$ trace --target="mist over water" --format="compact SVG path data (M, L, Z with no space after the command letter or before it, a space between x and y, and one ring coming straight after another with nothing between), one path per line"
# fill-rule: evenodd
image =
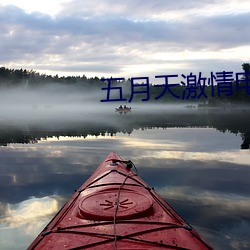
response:
M154 103L145 101L137 102L100 102L107 98L107 91L102 89L96 90L61 84L46 84L46 86L33 88L25 86L17 88L4 88L0 89L0 122L2 123L10 121L14 123L17 122L25 122L29 123L50 121L48 122L65 121L95 121L93 115L99 115L98 120L107 123L110 121L110 115L115 115L115 108L117 108L121 105L125 105L132 108L132 115L137 114L153 113L160 115L165 113L176 114L181 113L192 114L197 111L198 103L192 103L181 100L177 103L162 103L155 101ZM230 109L222 110L228 112ZM238 113L240 110L236 110Z
M133 114L155 113L170 112L179 112L183 111L187 112L186 103L174 104L150 104L147 102L132 103L126 102L101 102L102 99L106 99L107 92L101 89L99 90L90 90L59 84L54 84L41 87L31 88L25 87L5 89L0 89L0 124L11 124L12 126L24 124L32 124L41 125L47 123L51 125L54 123L64 123L75 122L102 123L115 125L113 120L119 118L118 113L115 113L115 108L117 108L121 105L127 105L128 107L132 107Z
M105 110L105 106L100 104L101 92L88 91L88 92L81 89L74 88L67 86L52 85L45 87L41 87L34 89L25 88L5 89L0 91L0 106L1 120L8 119L14 120L15 119L28 120L57 119L65 118L68 116L75 116L76 118L83 114L93 113L98 111L101 112Z

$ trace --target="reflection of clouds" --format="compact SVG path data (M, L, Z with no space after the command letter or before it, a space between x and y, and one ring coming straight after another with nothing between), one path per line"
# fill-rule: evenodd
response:
M128 147L139 147L145 149L157 149L155 148L162 149L166 149L170 150L177 149L184 149L184 145L182 145L176 144L172 142L173 143L159 143L155 141L143 140L144 139L136 140L135 142L134 138L129 139L123 140L123 144Z
M18 165L26 166L22 168L23 173L27 170L27 174L28 176L39 174L37 175L50 174L64 174L85 173L89 172L89 167L91 166L96 167L104 157L98 161L97 161L95 166L93 166L93 156L96 152L92 152L89 155L83 144L86 143L83 138L78 146L70 145L72 146L65 145L64 142L58 142L59 144L55 142L43 143L39 143L35 145L27 145L24 147L21 145L11 145L11 152L9 152L8 159L5 155L6 161L5 165L7 165L7 161L11 167L5 169L6 173L5 174L11 175L11 180L12 184L14 184L27 178L27 176L23 176L22 180L18 179ZM34 180L34 176L30 180L30 181ZM106 152L104 155L107 156ZM74 144L74 141L71 142ZM14 174L16 177L14 178Z
M15 205L11 204L5 204L4 206L5 210L4 211L5 215L0 218L0 235L1 249L25 249L34 239L51 219L54 214L58 211L61 204L61 197L52 196L51 197L35 198L31 198Z
M167 138L166 131L167 130L163 130L159 129L160 130L154 130L146 131L141 130L135 131L133 132L133 136L131 137L120 135L119 139L124 146L137 148L139 147L144 150L171 150L169 151L176 150L183 150L187 149L186 145L187 144L183 142L181 143L177 142L174 140Z
M194 227L204 239L208 242L212 242L213 244L214 249L219 249L223 250L226 249L239 250L246 249L250 249L250 242L249 237L240 237L235 235L238 235L240 231L241 232L249 232L250 230L250 225L247 225L243 226L241 222L239 225L235 225L231 228L227 228L227 232L221 232L201 227L195 225Z
M215 206L221 208L217 211L216 216L221 215L229 215L227 214L236 215L249 214L250 208L250 198L248 197L238 195L229 193L229 194L222 193L216 192L203 191L200 189L195 190L188 187L165 187L161 188L157 188L157 193L167 200L169 199L179 200L190 204L192 203L201 206L211 206L209 207Z
M33 198L14 205L10 204L6 205L5 216L0 219L0 223L7 225L12 228L19 227L25 225L25 231L29 234L33 234L33 227L44 218L46 219L57 212L59 208L58 206L58 202L55 197L44 197L42 198Z
M238 164L245 165L249 166L250 158L249 151L235 150L234 151L227 152L229 151L211 152L208 153L204 152L184 152L174 151L168 152L170 151L165 151L155 152L151 154L152 156L153 157L161 159L178 159L189 160L210 161L220 161Z
M32 158L39 158L41 162L49 163L52 162L52 171L54 167L56 172L64 173L64 165L68 169L66 164L82 165L84 170L84 165L93 164L93 155L98 165L109 152L115 150L124 157L126 156L140 158L149 156L159 159L175 159L211 161L212 160L236 163L247 165L250 161L249 155L247 151L233 150L235 144L240 143L241 138L229 133L222 133L210 128L169 128L165 130L161 129L151 129L150 131L134 130L132 136L125 135L121 133L117 133L115 137L99 136L89 136L85 138L69 137L60 136L59 140L55 137L46 139L48 141L42 141L35 145L27 145L25 148L21 145L11 145L9 148L19 154L19 160L22 153L27 153L27 157ZM61 163L59 159L64 159Z
M235 150L235 146L240 141L239 137L228 133L224 134L212 129L199 129L195 128L181 129L175 128L167 130L160 129L134 130L131 136L118 132L115 137L89 136L85 138L70 137L50 138L46 141L41 141L34 145L28 144L24 146L19 144L13 144L3 150L0 154L1 162L1 181L0 186L2 190L0 197L10 203L16 203L32 195L49 195L58 193L66 196L75 188L79 187L110 151L116 151L125 159L131 159L136 165L140 175L148 184L157 188L157 192L168 201L174 199L169 203L174 206L179 201L181 215L188 220L192 216L196 218L189 221L202 226L212 225L211 228L216 228L218 220L228 227L224 231L228 232L229 228L242 232L244 228L239 222L243 216L249 214L250 208L248 180L250 156L248 151ZM14 233L19 239L19 243L29 238L29 244L50 219L52 214L58 210L57 198L49 196L41 199L30 199L15 205L0 204L0 212L5 212L5 216L0 219L1 228L0 243L7 238L12 239ZM231 241L234 246L239 243ZM232 249L227 245L224 249ZM189 211L194 210L194 215ZM222 246L222 240L218 245ZM23 246L15 249L23 249ZM17 188L20 192L16 192Z
M214 249L250 249L250 222L249 224L250 217L249 213L250 209L250 198L247 196L243 196L239 195L205 191L198 189L193 189L189 187L165 187L163 188L157 188L157 193L173 206L189 223L191 223L204 238L213 245Z
M145 145L149 144L152 149L155 145L155 149L160 150L176 150L176 148L183 151L198 152L213 152L211 151L217 152L223 150L231 150L242 141L240 136L236 136L228 132L222 133L212 128L190 128L187 127L183 128L178 128L156 129L150 129L146 131L140 129L136 131L134 129L132 137L121 137L123 143L130 146L138 145L147 148Z
M1 220L1 219L4 215L6 210L7 204L3 202L0 202L0 222Z

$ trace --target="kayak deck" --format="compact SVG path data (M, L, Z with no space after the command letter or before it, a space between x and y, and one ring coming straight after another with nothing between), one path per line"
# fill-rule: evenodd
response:
M133 165L131 161L125 161L114 153L110 153L93 174L75 193L72 197L38 236L28 249L131 249L213 249L202 240L198 233L173 210L169 204L168 204L131 169Z

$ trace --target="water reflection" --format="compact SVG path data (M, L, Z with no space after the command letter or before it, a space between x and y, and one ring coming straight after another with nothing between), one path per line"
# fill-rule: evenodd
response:
M145 110L135 109L133 113L123 116L109 110L104 110L98 113L81 113L70 116L67 112L67 119L65 119L65 115L62 117L50 114L49 118L30 120L5 120L0 122L0 145L6 146L12 143L37 143L39 140L54 137L66 136L75 137L100 136L110 135L111 136L121 133L130 134L139 129L163 128L165 129L178 127L185 128L195 127L214 128L223 133L228 131L237 135L239 134L242 139L238 147L244 149L249 149L250 141L250 109L236 109L232 110L216 109L196 109L192 110L178 109L172 110L158 106L153 109Z
M48 197L36 198L34 197L16 204L7 204L4 210L5 212L5 218L1 219L0 222L13 228L19 227L24 225L31 224L28 228L28 225L25 230L25 233L32 233L33 230L30 230L30 226L34 225L35 220L36 221L41 224L42 219L47 217L57 212L59 208L57 198L52 196L53 197Z
M93 132L99 126L104 136L88 135L81 137L86 131L83 124L63 124L54 130L50 128L46 129L29 128L29 134L38 140L36 144L22 144L10 143L13 134L8 139L8 147L1 147L0 154L1 161L0 166L0 239L3 249L25 249L35 237L58 209L90 175L110 151L116 151L125 159L131 159L137 167L140 175L149 185L154 186L157 192L168 202L189 222L196 227L216 249L250 249L250 200L249 196L250 192L249 180L250 176L250 157L249 150L240 150L242 136L239 131L244 127L232 131L232 124L227 124L221 129L206 125L208 121L202 121L207 116L202 114L198 123L187 116L183 118L187 123L176 124L178 119L174 120L175 115L170 115L159 120L136 120L127 120L126 124L130 129L122 130L125 126L123 118L118 119L119 123L113 123L114 134L110 134L110 124L102 124L88 130ZM248 124L245 124L244 132L248 130ZM155 125L150 129L149 123ZM165 125L160 122L166 121Z
M4 204L4 212L0 219L0 230L1 232L0 237L1 245L1 249L22 249L30 244L30 238L35 238L38 230L42 230L46 224L49 219L58 211L62 204L60 204L60 197L50 196L52 197L34 198L34 197L16 204L9 204L11 203Z

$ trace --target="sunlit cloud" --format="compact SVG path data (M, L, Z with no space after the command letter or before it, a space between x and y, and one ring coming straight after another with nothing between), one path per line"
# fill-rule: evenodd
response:
M6 5L14 5L19 7L23 9L28 13L37 12L45 13L53 16L57 14L63 7L63 4L68 1L64 0L52 0L54 1L47 0L41 1L23 0L22 1L16 0L1 0L1 4Z
M225 60L238 60L239 56L244 60L246 61L250 60L249 54L248 56L245 51L250 51L250 46L239 46L241 47L237 47L228 49L222 49L218 51L209 51L205 49L198 51L191 51L187 50L179 52L169 52L163 53L165 52L159 53L155 53L152 57L156 60L170 61L199 60L204 60L208 58L212 60L213 59L220 59L222 54Z

